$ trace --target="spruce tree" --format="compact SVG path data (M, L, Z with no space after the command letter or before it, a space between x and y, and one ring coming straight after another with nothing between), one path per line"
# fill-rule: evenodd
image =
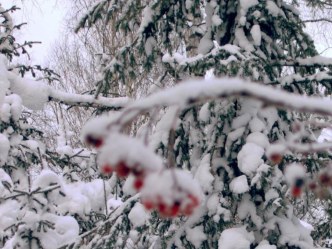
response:
M125 40L127 33L135 32L126 45L111 56L104 55L103 79L98 84L101 93L107 94L112 84L126 86L126 82L137 79L142 72L161 73L153 81L160 86L171 84L176 85L173 89L158 93L130 105L117 115L99 119L98 135L91 127L86 129L84 135L89 137L91 142L101 141L99 166L109 174L114 171L121 177L130 176L126 181L119 180L115 190L125 202L113 212L102 226L84 236L75 246L93 248L311 248L315 245L309 233L294 214L300 205L309 210L313 191L330 211L331 191L330 144L317 145L311 130L320 116L310 116L305 113L329 115L330 102L323 102L317 97L311 102L301 96L318 96L331 94L331 60L318 55L312 39L306 34L296 6L296 1L271 0L169 1L111 1L99 1L81 18L76 31L95 25L112 25ZM148 112L150 119L134 139L117 133L139 115ZM159 172L160 163L155 158L156 173L150 172L148 160L154 157L151 150L164 159L164 168ZM199 208L192 204L194 213L185 211L183 202L194 204L199 199ZM143 191L139 195L127 189L130 184ZM210 78L193 82L181 83L187 78ZM189 192L198 182L202 191ZM191 182L183 172L189 172L197 183ZM322 237L329 237L330 229L324 228ZM156 210L150 214L142 208L141 202L148 209ZM156 199L168 198L166 205ZM137 184L143 171L143 181ZM188 193L196 198L188 197L184 192ZM329 217L324 226L332 221Z
M15 30L20 29L24 24L14 25L10 14L18 9L14 6L8 9L3 9L0 4L1 37L0 42L0 55L1 59L0 66L0 174L1 181L0 186L1 191L0 202L1 217L0 226L0 248L55 248L71 241L71 236L77 236L79 227L76 220L71 217L59 215L55 210L57 200L64 195L61 184L61 177L48 168L48 159L47 150L42 142L42 132L37 128L29 124L29 114L24 107L34 110L40 109L48 100L49 89L46 84L29 79L20 77L29 72L35 75L36 71L41 71L52 77L52 70L43 69L39 66L26 66L9 63L16 57L27 53L33 42L17 43L14 34Z
M40 128L32 125L31 112L42 110L46 103L52 99L58 102L66 102L77 103L73 95L52 89L46 82L27 77L30 73L32 77L40 76L51 81L57 76L52 70L43 68L39 65L22 65L14 62L15 58L28 53L33 42L18 43L15 37L15 30L22 28L23 24L15 25L11 17L11 13L19 9L14 6L6 10L0 6L0 132L0 249L24 248L35 249L43 248L54 249L74 241L78 234L94 227L107 213L105 199L108 200L108 185L104 183L102 179L97 179L98 175L92 166L96 155L82 148L71 148L66 142L64 131L60 129L57 150L53 151L45 145L45 139ZM104 194L93 195L96 190Z

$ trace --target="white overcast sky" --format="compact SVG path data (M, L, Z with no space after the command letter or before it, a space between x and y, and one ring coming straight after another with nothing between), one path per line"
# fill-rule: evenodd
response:
M17 34L17 39L20 41L28 40L35 41L41 41L43 44L37 44L30 50L30 55L34 64L43 64L45 61L49 52L53 42L61 36L61 31L63 24L63 20L66 12L66 8L63 4L63 2L72 0L58 1L60 0L0 0L1 4L6 8L15 5L22 9L17 11L12 16L14 20L15 24L25 22L29 23Z
M61 37L61 32L65 16L68 8L63 4L70 3L71 0L0 0L0 3L5 7L9 7L14 4L22 8L13 15L16 24L23 22L27 22L29 24L25 26L17 37L19 41L29 40L42 41L42 45L35 45L33 49L30 50L30 54L34 64L44 64L45 61L48 55L53 42ZM319 39L319 37L326 37L326 30L322 29L323 34L320 33L316 26L308 30L311 32L316 41L316 46L319 52L330 46L323 39ZM323 55L332 57L332 49L328 49Z

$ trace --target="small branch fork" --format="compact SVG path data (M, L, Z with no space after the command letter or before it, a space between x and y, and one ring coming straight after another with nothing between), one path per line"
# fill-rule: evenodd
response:
M50 186L43 189L39 188L36 189L30 192L23 191L19 190L12 190L17 193L17 194L9 196L3 199L6 199L4 200L16 198L24 195L30 197L36 194L44 193L52 191L56 189L58 189L61 187L58 185L54 185L56 186Z

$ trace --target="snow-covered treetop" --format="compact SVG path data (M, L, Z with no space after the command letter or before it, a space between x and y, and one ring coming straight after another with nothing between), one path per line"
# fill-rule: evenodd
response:
M318 55L314 48L312 39L302 30L302 25L298 11L294 6L283 1L271 1L261 2L256 0L248 1L210 1L201 6L199 1L142 1L138 4L134 1L104 1L96 2L86 14L79 20L76 31L95 25L103 25L108 22L114 25L118 34L125 36L129 33L126 45L108 58L105 55L103 86L101 91L107 91L109 82L117 83L113 80L120 79L123 84L138 77L142 71L162 70L156 84L162 83L170 77L177 81L191 76L202 77L208 70L213 69L213 74L217 76L236 76L269 84L289 83L284 87L288 90L297 92L302 87L308 92L315 92L315 86L309 82L318 82L326 87L326 91L331 91L330 74L321 72L318 77L311 76L316 72L313 68L320 68L331 65L331 60ZM297 68L292 76L283 73L290 67Z

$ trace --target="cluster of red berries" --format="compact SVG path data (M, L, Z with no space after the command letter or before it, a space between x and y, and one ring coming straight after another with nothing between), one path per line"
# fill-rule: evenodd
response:
M139 169L139 166L129 167L124 161L120 161L120 162L114 165L111 165L107 163L103 164L100 168L100 172L105 176L110 176L114 172L116 173L118 177L123 178L125 178L129 176L129 174L134 174L135 178L133 186L137 191L141 189L144 183L144 178L146 174L145 173L143 169ZM90 134L86 136L85 141L88 145L92 146L98 149L99 148L104 144L104 142L102 138L101 138Z
M190 173L177 169L171 168L151 175L147 177L146 181L141 193L142 204L149 210L153 209L160 213L162 217L170 218L182 215L187 216L191 215L200 204L203 197L202 191L199 185L192 177Z
M142 203L148 211L153 209L159 212L162 217L169 218L181 215L191 215L200 203L200 195L192 194L198 192L196 183L192 183L195 189L193 191L186 186L182 186L181 179L185 179L187 183L191 184L193 180L190 174L177 170L162 170L162 161L160 161L160 167L149 168L139 159L133 161L125 160L123 155L113 158L114 162L110 163L108 151L108 147L106 151L100 153L105 156L105 160L101 159L100 173L106 176L110 176L115 172L119 178L125 178L130 175L134 176L133 186L136 191L141 191L144 186L142 193ZM105 144L102 138L90 135L87 135L85 139L86 143L98 149ZM147 178L155 182L151 185L145 186L149 181ZM152 190L153 194L151 195L146 193ZM180 181L174 180L174 177L178 177ZM127 150L126 154L131 154ZM165 191L170 194L165 195ZM119 147L113 149L118 149ZM152 174L154 172L157 174Z
M308 189L312 191L319 199L330 199L332 196L332 172L327 170L322 170L324 171L320 172L316 178L316 179L310 181L308 185Z
M124 162L122 161L120 162L114 166L111 165L107 163L102 165L100 168L101 173L105 176L109 176L114 172L116 173L118 177L123 178L128 177L130 173L131 174L135 177L133 185L134 188L138 191L143 187L144 183L144 179L146 174L144 170L140 169L139 168L138 166L130 167Z
M181 215L189 216L190 215L194 212L195 208L199 206L200 201L197 197L191 194L187 194L185 198L183 198L169 202L164 201L162 197L160 196L155 200L147 199L143 199L142 203L148 211L149 210L155 209L156 210L160 213L162 217L169 218L175 217Z
M291 188L291 195L295 198L297 198L301 196L306 186L308 190L309 190L313 192L319 199L328 199L332 197L332 172L324 171L319 173L316 179L311 180L306 184L305 185L305 180L303 178L299 178L295 179L294 183Z

